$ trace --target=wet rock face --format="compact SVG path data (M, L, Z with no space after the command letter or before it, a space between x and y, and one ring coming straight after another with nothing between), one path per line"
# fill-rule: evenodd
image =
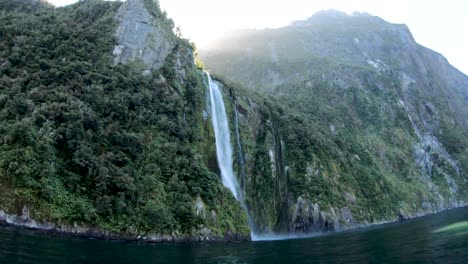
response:
M119 23L116 33L117 43L113 51L115 64L121 63L125 63L139 59L144 63L146 70L155 69L162 67L166 59L172 52L176 44L174 36L170 28L161 21L157 21L165 18L157 18L146 8L144 0L127 0L119 9L116 18Z
M355 221L349 208L345 207L338 210L338 214L336 213L334 207L327 211L323 211L318 204L315 204L306 199L299 197L294 205L291 206L292 212L291 218L289 222L288 232L299 233L304 233L333 231L337 231L353 227L357 224Z

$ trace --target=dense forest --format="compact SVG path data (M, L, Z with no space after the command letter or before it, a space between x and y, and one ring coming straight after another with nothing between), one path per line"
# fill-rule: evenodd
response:
M31 207L34 219L66 224L76 223L117 232L177 234L190 234L204 226L210 226L219 236L228 231L245 233L245 217L236 201L221 184L217 175L207 169L206 162L196 147L204 145L202 133L210 133L203 120L202 113L205 87L202 76L195 68L189 68L183 82L178 81L173 65L173 58L168 58L165 66L145 77L141 74L138 63L113 65L112 51L115 44L114 34L116 26L114 15L122 2L87 0L61 8L55 8L37 1L2 1L0 3L0 124L0 188L2 192L0 208L19 213L24 205ZM204 218L195 214L192 203L199 196L208 209L218 213L216 217ZM172 24L152 1L147 1L153 13L165 20L169 31ZM180 39L177 45L191 48L187 41Z

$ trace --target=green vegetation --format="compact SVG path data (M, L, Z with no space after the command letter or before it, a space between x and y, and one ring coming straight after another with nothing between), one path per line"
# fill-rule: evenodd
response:
M261 223L259 229L277 229L286 224L281 217L281 208L290 208L293 204L289 201L285 201L284 196L288 196L294 203L298 196L317 204L323 209L350 207L356 220L361 221L379 221L396 218L401 208L409 213L418 209L409 204L431 195L419 173L418 168L411 159L415 137L411 132L411 124L400 116L405 116L404 110L399 108L392 119L384 115L379 109L385 95L377 91L369 93L359 89L333 90L328 83L315 82L312 88L304 89L304 83L294 87L296 93L270 98L263 98L250 91L237 88L236 97L240 104L249 105L245 101L255 97L256 108L250 107L248 112L241 124L243 147L246 152L249 180L246 187L250 208L257 224ZM269 151L275 152L274 165L270 160ZM249 128L259 121L253 128L258 129L254 135ZM336 131L332 132L329 125L336 125ZM231 87L236 85L226 81ZM282 149L277 148L282 141ZM350 201L349 196L356 197ZM334 103L334 107L326 107Z
M174 56L169 56L164 67L143 78L137 61L128 65L112 65L112 53L115 43L113 36L116 27L115 14L121 2L87 0L61 9L43 5L33 10L27 6L37 2L2 1L0 9L9 11L0 13L0 109L0 207L12 213L19 213L24 205L31 207L33 218L68 225L75 224L96 227L117 232L192 235L203 227L211 228L213 235L222 236L228 232L246 234L246 216L233 197L221 184L217 176L207 168L206 155L197 148L205 143L201 135L210 128L202 116L205 89L199 72L193 67L187 67L185 79L181 82L174 66ZM203 201L205 213L197 215L194 202L198 196ZM163 23L174 24L163 16L154 16ZM155 4L151 10L156 14L162 14ZM178 48L190 45L179 39ZM23 8L10 8L10 3L15 3Z

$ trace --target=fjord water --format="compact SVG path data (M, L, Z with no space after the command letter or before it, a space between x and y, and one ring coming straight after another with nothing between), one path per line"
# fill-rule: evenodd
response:
M307 263L468 263L468 229L443 228L453 224L468 221L468 207L399 223L389 224L353 231L324 235L306 239L255 242L197 244L148 244L85 239L40 233L9 227L0 227L0 263L34 263L38 264L49 263L97 263L101 264L140 263Z

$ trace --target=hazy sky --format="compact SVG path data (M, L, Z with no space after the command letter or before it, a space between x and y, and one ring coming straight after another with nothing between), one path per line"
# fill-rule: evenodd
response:
M240 28L256 28L261 29L266 27L273 28L284 26L295 20L306 19L319 10L328 9L335 9L350 13L355 11L366 12L381 17L389 22L407 24L414 36L417 42L443 54L452 64L468 75L468 0L337 0L160 0L161 6L181 29L184 37L191 39L199 46L205 45L225 31ZM48 0L57 5L61 5L76 2L76 0Z

